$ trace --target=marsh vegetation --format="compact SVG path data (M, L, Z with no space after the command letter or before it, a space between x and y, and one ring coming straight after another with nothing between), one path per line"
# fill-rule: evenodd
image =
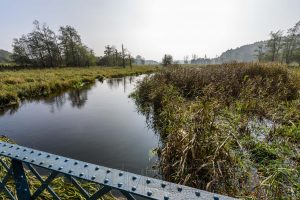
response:
M161 136L162 146L156 150L159 157L159 169L166 180L236 197L255 199L300 199L300 193L300 164L299 148L300 134L300 70L279 64L262 64L256 63L242 64L227 64L198 67L167 67L162 71L146 78L138 84L137 91L132 95L136 102L140 111L146 115L150 126Z

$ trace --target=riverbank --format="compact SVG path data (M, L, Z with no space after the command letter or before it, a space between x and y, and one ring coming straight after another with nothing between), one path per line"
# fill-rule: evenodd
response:
M145 78L140 84L133 96L141 112L147 116L150 124L161 137L162 145L157 151L160 161L160 168L166 180L236 197L254 199L300 199L300 148L299 144L300 136L300 69L292 68L278 64L255 64L229 64L201 67L170 68L157 73L153 76Z
M35 97L44 96L63 90L83 87L84 85L94 83L95 79L103 80L105 78L110 78L150 73L159 70L155 67L149 66L136 66L132 68L108 67L83 67L43 69L27 69L15 71L4 71L0 72L0 107L3 107L18 104L22 99Z

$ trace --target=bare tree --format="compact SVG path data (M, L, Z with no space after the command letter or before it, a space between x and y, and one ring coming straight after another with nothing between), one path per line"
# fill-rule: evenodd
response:
M272 62L277 61L279 58L279 52L282 46L281 41L282 43L282 38L283 32L280 30L276 31L278 32L271 32L270 34L271 38L268 42L267 45L271 59Z
M297 22L293 28L288 29L287 35L284 40L284 55L285 61L286 63L290 63L295 50L297 47L297 38L300 33L300 21L298 22Z
M188 64L189 62L189 56L184 56L184 64Z

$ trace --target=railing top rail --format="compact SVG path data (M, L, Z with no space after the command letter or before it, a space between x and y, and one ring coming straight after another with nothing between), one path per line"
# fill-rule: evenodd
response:
M234 198L209 192L177 184L132 173L110 168L97 165L49 153L29 148L14 144L4 142L0 142L0 156L10 157L9 158L40 167L66 175L107 186L120 191L124 191L129 193L150 199L161 199L165 200L172 199L194 199L198 200L202 199L225 200L234 199Z

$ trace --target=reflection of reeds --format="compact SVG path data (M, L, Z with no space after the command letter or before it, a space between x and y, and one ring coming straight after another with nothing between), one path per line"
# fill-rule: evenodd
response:
M77 89L83 87L85 84L92 83L97 79L99 80L103 80L103 78L117 77L140 74L145 73L149 73L153 72L157 70L155 67L145 66L143 67L133 67L132 69L126 68L105 68L97 67L75 68L64 68L42 69L26 69L14 71L4 71L0 72L0 107L17 104L24 98L30 98L35 97L44 96L61 91L66 89L73 88Z
M51 187L61 199L85 199L85 197L77 190L75 186L70 183L70 181L65 178L61 176L59 176L53 180L50 185ZM29 184L31 193L32 195L36 190L37 188L41 186L41 182L28 170L26 169L25 173L26 173L27 180ZM92 195L102 187L96 184L83 181L80 181L80 185L88 192ZM6 185L15 197L16 196L15 189L15 185L14 181L11 177ZM38 199L53 199L53 198L50 193L46 190L45 190ZM1 181L5 175L7 171L4 167L4 166L0 164L0 175ZM3 199L9 199L9 198L3 189L0 194L0 198ZM110 194L108 194L101 198L101 199L110 200L116 199ZM2 156L2 161L6 163L6 165L10 166L10 159L3 157ZM1 136L0 141L11 142L9 143L13 142L7 138ZM45 180L46 176L43 176L44 180Z
M237 197L267 199L281 198L300 199L299 181L300 175L300 157L297 149L300 138L300 126L299 69L292 69L276 64L260 64L256 63L246 64L237 63L202 67L171 67L143 80L138 86L136 92L132 95L135 99L140 111L147 115L151 126L159 133L162 139L162 146L158 151L162 173L167 180ZM253 119L273 121L275 125L270 128L264 130L265 138L259 141L253 132L261 131L262 126L253 126L249 129L249 123L253 123Z

